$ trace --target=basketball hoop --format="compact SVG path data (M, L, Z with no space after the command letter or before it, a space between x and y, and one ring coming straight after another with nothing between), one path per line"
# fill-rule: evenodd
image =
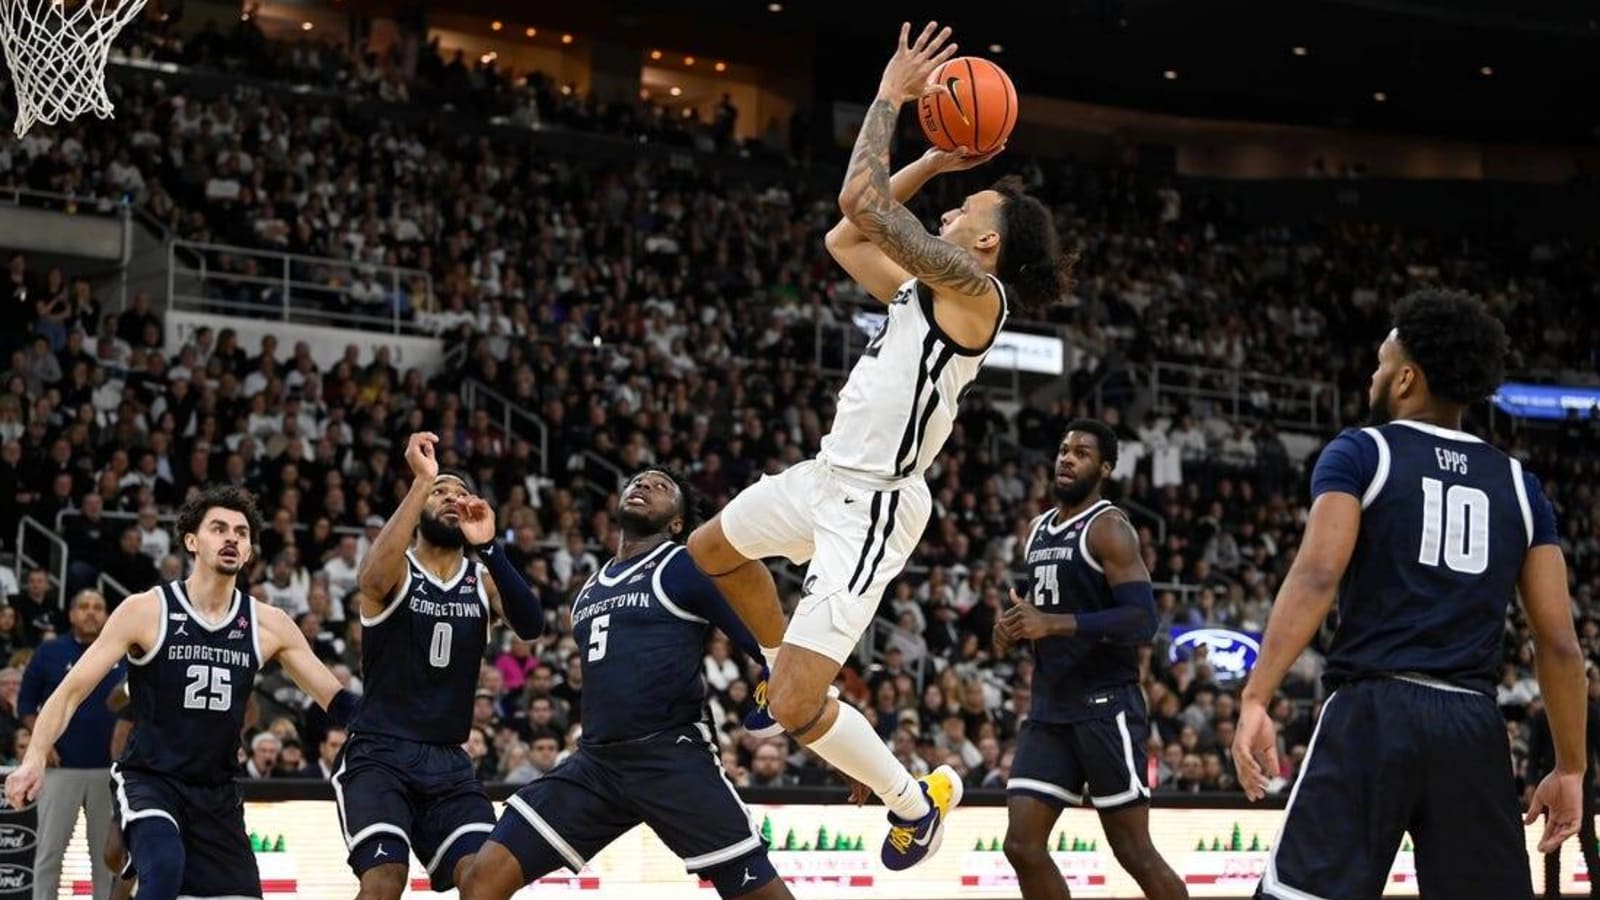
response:
M109 47L116 36L143 8L146 0L0 0L0 39L15 88L18 110L13 132L21 138L36 121L48 125L71 120L91 111L100 118L111 118L114 110L106 91L105 72Z

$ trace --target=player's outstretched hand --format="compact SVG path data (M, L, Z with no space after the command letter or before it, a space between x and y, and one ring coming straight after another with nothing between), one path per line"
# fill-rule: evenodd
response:
M978 154L964 148L953 151L947 151L931 146L921 158L938 173L946 173L968 170L991 161L1005 149L1003 145L986 153Z
M846 778L850 781L851 787L849 797L849 801L854 805L858 807L862 806L873 796L873 792L864 783Z
M1015 588L1010 588L1011 605L1003 612L996 628L1003 630L1012 641L1036 640L1049 636L1049 624L1045 617L1032 602L1018 594Z
M405 458L414 476L431 486L432 481L438 476L439 465L435 452L435 446L439 439L436 434L429 432L418 432L412 434L408 440L405 452Z
M44 775L44 768L35 763L24 761L7 777L5 784L5 796L12 809L20 809L33 801L38 795Z
M1555 852L1565 840L1578 832L1582 818L1582 780L1584 776L1580 773L1564 773L1557 771L1546 776L1534 792L1525 815L1525 825L1534 823L1541 815L1545 816L1545 827L1538 846L1540 854Z
M494 512L487 502L478 497L474 496L467 499L461 508L460 519L460 529L465 540L471 546L479 546L490 542L494 539L496 521Z
M910 41L910 22L902 24L896 51L884 70L879 89L879 96L904 103L927 94L945 91L946 87L931 80L935 70L955 53L958 45L948 42L953 30L948 26L940 30L936 22L929 22L914 42Z
M1240 786L1250 800L1258 801L1266 795L1268 783L1280 773L1276 736L1276 728L1263 703L1246 701L1242 705L1232 749Z

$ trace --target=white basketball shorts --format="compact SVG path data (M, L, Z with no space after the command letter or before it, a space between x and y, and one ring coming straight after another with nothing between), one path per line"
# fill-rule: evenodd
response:
M785 634L785 641L824 655L843 664L874 617L887 584L899 575L920 541L931 512L931 497L926 481L919 477L904 480L892 489L878 489L843 475L822 460L814 459L797 464L776 475L767 475L737 495L721 512L722 530L733 548L750 560L782 556L797 564L807 563L805 590Z

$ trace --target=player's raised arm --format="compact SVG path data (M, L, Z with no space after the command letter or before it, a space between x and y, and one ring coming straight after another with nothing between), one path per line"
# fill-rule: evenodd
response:
M424 506L438 474L438 462L434 452L438 436L428 431L411 434L406 447L405 458L411 469L413 477L409 491L372 544L357 573L358 587L362 595L361 615L374 618L381 613L390 593L405 573L404 557L421 518Z
M873 242L865 232L848 218L843 218L825 235L825 246L834 260L873 297L884 303L890 302L901 285L913 276ZM895 172L889 183L889 192L893 202L903 205L936 175L968 169L990 161L1003 150L1003 146L986 154L968 155L931 148L919 159Z
M14 808L21 808L38 794L49 755L81 703L131 648L152 648L158 643L163 606L156 590L127 597L109 617L104 628L44 704L33 724L33 739L21 764L6 780L6 797Z
M507 557L503 549L495 540L495 515L488 502L473 496L464 505L460 518L460 527L467 545L475 551L488 573L486 586L494 612L507 622L520 639L532 642L543 634L544 616L538 595Z
M1526 485L1534 533L1519 578L1519 589L1534 643L1536 671L1555 751L1555 769L1538 784L1524 820L1530 824L1542 813L1548 813L1539 851L1552 852L1578 829L1582 814L1582 781L1587 765L1586 726L1587 709L1584 659L1572 618L1566 564L1557 540L1554 514L1536 479L1528 476Z
M935 33L936 23L929 23L914 43L908 43L909 25L902 27L898 49L885 70L876 99L868 109L854 147L839 198L842 215L904 272L946 295L993 298L996 289L978 259L965 248L931 234L897 198L890 174L890 147L901 105L926 93L946 89L928 80L937 67L956 52L956 45L948 43L950 28ZM878 273L879 280L867 287L876 295L893 273Z
M343 727L349 722L359 704L358 698L351 692L342 688L337 678L312 651L304 635L283 610L257 601L255 611L262 636L263 661L275 659L281 663L286 674L320 706L326 710L333 724Z

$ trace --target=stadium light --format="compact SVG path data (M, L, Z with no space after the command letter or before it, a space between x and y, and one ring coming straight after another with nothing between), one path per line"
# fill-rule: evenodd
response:
M1374 101L1381 103L1386 102L1388 98L1386 92L1378 91L1373 94Z
M1177 80L1178 76L1178 72L1176 70L1168 69L1163 72L1163 76L1165 79L1170 81Z
M721 61L717 61L714 66L715 71L719 72L725 72L727 68L727 64Z
M562 35L561 39L561 43L566 44L570 44L574 42L574 37L571 33L567 33Z
M660 60L663 55L662 51L658 50L652 50L649 55L652 60Z
M1308 51L1307 47L1301 45L1297 45L1292 48L1293 55L1300 57L1304 57L1308 55Z
M776 2L768 3L768 11L771 13L780 13L783 9L783 4Z
M988 52L995 54L1000 54L1004 52L1003 44L995 43L991 43L988 47Z
M1487 77L1491 76L1495 73L1493 67L1484 64L1479 70L1481 75Z
M524 33L527 38L534 38L537 34L537 29L531 26L526 28Z
M693 67L696 63L695 57L691 56L686 56L684 59L684 65L689 67Z
M677 86L672 86L669 91L669 94L674 97L682 96L682 91L681 87Z
M502 30L504 26L502 21L496 20L491 22L491 28L493 31L498 32Z
M314 29L314 25L311 21L307 20L301 23L301 29L308 32Z

